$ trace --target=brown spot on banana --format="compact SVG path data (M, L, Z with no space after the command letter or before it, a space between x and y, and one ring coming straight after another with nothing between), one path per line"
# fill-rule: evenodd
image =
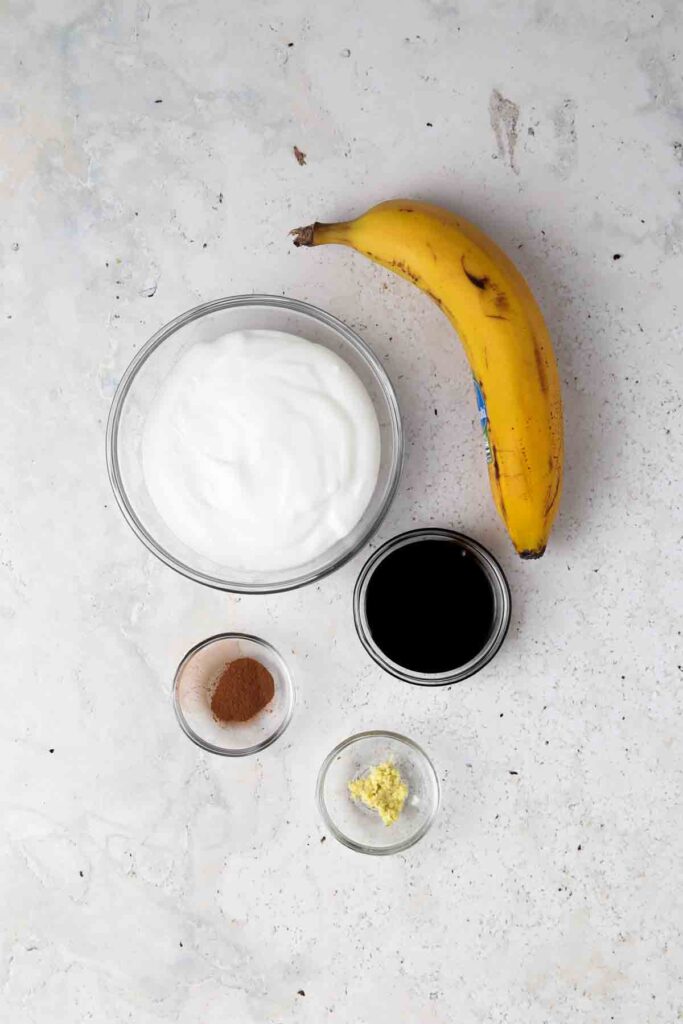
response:
M501 474L496 447L492 443L491 447L492 465L495 478L494 500L498 507L503 522L507 525L507 513L500 483Z
M432 292L426 289L424 289L426 295L427 295L441 308L443 308L443 301L436 295Z
M542 354L534 337L534 356L540 383L541 389L544 395L548 395L548 382L546 369Z
M505 315L510 309L510 302L504 290L487 276L478 276L470 272L465 265L465 259L464 254L461 258L461 265L466 277L477 289L483 293L481 297L484 315L488 318L506 320L509 318Z
M489 278L486 276L479 277L469 272L465 265L465 258L463 254L461 258L461 265L464 273L468 280L479 290L485 290L489 282Z
M509 301L506 294L500 289L495 286L493 286L495 292L494 305L499 314L506 313L510 307Z
M559 474L558 475L552 494L549 487L549 497L547 498L544 513L547 518L554 506L561 486L561 478ZM552 459L551 462L552 467Z
M404 275L417 285L419 282L419 276L412 270L408 266L403 260L392 260L389 264L390 267L395 269Z

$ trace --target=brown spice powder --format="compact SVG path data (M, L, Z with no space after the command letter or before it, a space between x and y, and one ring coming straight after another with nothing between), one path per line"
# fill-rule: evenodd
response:
M216 719L221 722L247 722L264 708L273 698L275 690L273 676L267 668L255 659L247 658L240 658L228 664L219 679L211 699L211 709Z

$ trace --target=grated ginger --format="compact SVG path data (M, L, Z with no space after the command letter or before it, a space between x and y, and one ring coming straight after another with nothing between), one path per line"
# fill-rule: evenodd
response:
M359 777L348 782L348 789L351 796L361 801L369 808L377 811L385 825L389 826L397 821L403 809L408 792L408 787L395 766L388 761L372 767L366 775Z

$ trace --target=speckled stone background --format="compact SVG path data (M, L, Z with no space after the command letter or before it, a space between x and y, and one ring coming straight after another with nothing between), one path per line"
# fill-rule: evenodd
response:
M2 288L0 610L2 626L0 1003L6 1021L276 1024L503 1024L668 1024L683 1019L681 968L681 615L680 422L683 137L682 22L678 1L340 0L335 2L8 0L0 6L3 92L0 103ZM162 323L204 299L258 289L312 300L346 320L372 344L398 389L409 451L400 491L376 542L416 524L450 525L475 535L501 559L515 595L512 629L501 654L483 674L453 689L432 692L397 683L370 663L354 634L350 595L366 551L323 584L287 595L240 599L196 587L155 561L128 530L113 501L105 471L103 430L114 389L131 356ZM549 552L539 564L516 561L490 499L471 383L458 341L435 307L413 288L344 250L293 251L286 232L299 223L345 216L400 193L443 201L480 223L516 258L534 286L554 333L566 404L567 456L565 498ZM299 709L285 738L261 757L233 764L201 755L178 730L169 705L170 678L182 653L202 636L231 627L265 635L288 656L298 684ZM443 809L430 835L406 855L381 860L351 854L324 833L312 800L317 767L334 742L367 726L404 730L429 749L443 784Z

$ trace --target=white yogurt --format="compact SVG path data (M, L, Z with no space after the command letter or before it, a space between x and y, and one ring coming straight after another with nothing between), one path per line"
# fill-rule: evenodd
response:
M191 549L229 568L268 571L298 567L321 554L356 526L371 499L377 479L380 459L380 430L373 404L361 380L342 359L326 348L282 331L235 331L211 342L197 343L181 358L163 384L150 409L142 440L142 462L147 488L157 510L172 532Z

